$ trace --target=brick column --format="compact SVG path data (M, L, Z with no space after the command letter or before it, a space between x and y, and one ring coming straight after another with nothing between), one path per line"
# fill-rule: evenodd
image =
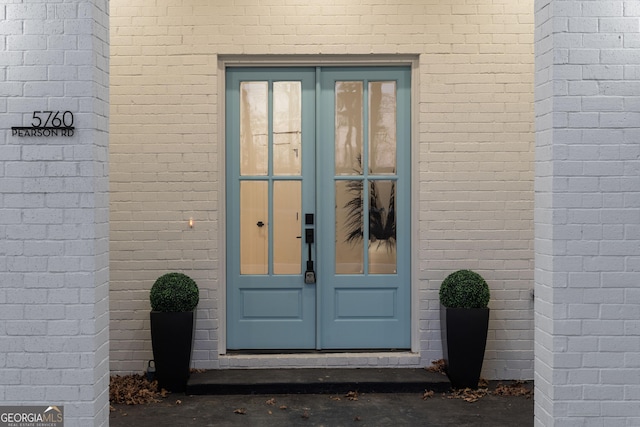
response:
M535 0L536 24L536 137L535 280L536 284L535 323L535 424L539 426L617 426L640 425L640 20L640 2L634 0L588 1Z
M0 387L0 401L4 405L64 405L66 426L108 425L108 93L108 0L70 0L58 2L43 1L4 2L0 6L0 167ZM35 111L54 111L49 126L63 126L59 112L68 111L65 120L67 126L73 113L73 135L45 131L37 136L14 134L12 127L33 126ZM43 120L48 113L36 113Z

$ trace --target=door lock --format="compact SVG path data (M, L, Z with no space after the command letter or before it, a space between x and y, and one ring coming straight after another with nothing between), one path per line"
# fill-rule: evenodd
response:
M312 284L316 283L316 280L315 271L311 270L306 270L305 273L304 280L305 284Z
M308 257L305 274L304 275L304 280L305 284L312 284L316 283L316 277L314 267L314 263L312 259L312 248L311 250L312 241L307 240L308 246ZM313 230L307 230L307 237L309 237L309 231L313 232Z
M316 283L316 274L314 268L314 263L312 257L312 245L315 241L315 232L313 228L305 228L305 241L308 245L308 258L306 268L304 275L304 284L312 284ZM313 225L314 221L313 214L305 214L305 221L306 225Z

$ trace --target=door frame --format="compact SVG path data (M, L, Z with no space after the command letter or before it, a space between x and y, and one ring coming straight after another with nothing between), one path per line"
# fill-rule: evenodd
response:
M411 230L418 230L418 205L419 185L418 176L419 106L419 55L286 55L282 56L264 55L219 55L218 59L217 80L217 133L219 194L223 195L219 200L218 212L219 220L219 235L218 284L218 355L227 355L226 335L227 331L226 316L227 284L226 263L227 259L226 236L226 155L226 105L225 94L227 69L237 67L283 67L338 66L342 67L393 66L411 66L411 174L410 181L411 189L410 224ZM411 239L411 288L410 292L411 316L410 326L411 352L416 353L420 352L419 333L419 300L417 266L418 268L418 239Z

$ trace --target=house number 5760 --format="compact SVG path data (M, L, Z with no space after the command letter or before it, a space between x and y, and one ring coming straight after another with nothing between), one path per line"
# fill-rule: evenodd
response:
M34 111L33 113L31 127L42 128L69 128L73 127L74 117L72 111Z

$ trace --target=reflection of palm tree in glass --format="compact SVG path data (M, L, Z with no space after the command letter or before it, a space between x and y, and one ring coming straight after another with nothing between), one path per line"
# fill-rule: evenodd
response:
M371 180L369 187L369 243L377 242L378 246L384 245L389 249L394 248L396 241L395 196L395 182L386 180L382 181ZM350 180L346 186L348 192L354 196L343 206L347 211L347 216L345 222L345 226L347 233L345 241L348 243L355 243L364 238L363 225L364 221L363 212L364 207L363 198L363 180ZM387 205L382 202L380 193L385 185L389 185L389 197ZM361 164L361 158L358 156L358 163Z
M395 84L391 82L370 82L369 87L369 140L367 141L369 157L368 172L376 174L383 173L395 173ZM369 244L377 242L378 246L383 245L390 249L394 247L396 242L395 196L395 180L366 180L369 184L368 192ZM347 159L354 159L354 175L362 176L363 171L361 147L362 135L362 89L361 82L343 82L341 87L337 87L341 92L337 95L338 120L347 121L343 124L348 128L345 145L355 139L358 149L355 156ZM347 181L346 189L353 197L344 205L347 215L345 220L346 236L345 241L353 244L363 239L364 213L364 181L360 180ZM382 202L388 197L388 203Z

